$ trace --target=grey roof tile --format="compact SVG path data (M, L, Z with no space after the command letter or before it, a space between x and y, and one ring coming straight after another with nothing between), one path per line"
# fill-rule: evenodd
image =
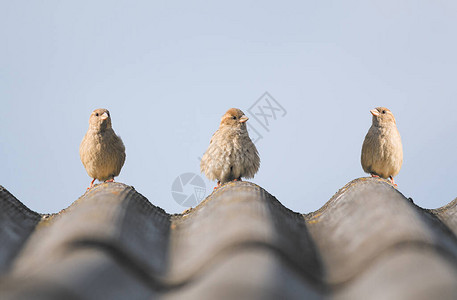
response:
M0 240L4 246L0 248L0 295L2 299L148 299L153 298L176 299L320 299L324 298L345 299L431 299L457 299L457 251L455 201L440 209L426 210L416 206L388 183L380 179L362 178L350 182L318 211L304 215L289 210L262 188L249 182L231 182L216 190L197 207L182 214L170 215L152 204L132 187L119 183L103 183L91 189L69 207L54 215L40 215L29 210L3 188L0 192Z
M15 257L27 239L33 232L38 223L41 219L40 215L30 210L26 207L5 189L4 187L0 186L0 249L0 276L7 272Z

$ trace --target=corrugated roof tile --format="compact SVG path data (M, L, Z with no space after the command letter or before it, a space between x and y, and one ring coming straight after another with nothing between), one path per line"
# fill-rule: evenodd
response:
M418 207L389 184L380 179L362 178L350 182L318 211L303 215L287 209L274 197L257 185L247 182L231 182L216 190L197 207L182 214L170 215L152 204L132 187L119 183L103 183L91 189L69 207L54 215L40 215L29 210L3 188L0 192L0 240L3 245L0 249L0 297L7 299L147 299L160 297L167 299L304 299L431 299L457 299L457 251L455 201L440 209L428 210Z

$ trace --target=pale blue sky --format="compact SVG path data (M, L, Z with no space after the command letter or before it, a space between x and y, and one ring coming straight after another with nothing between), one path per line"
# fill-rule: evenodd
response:
M454 1L233 1L224 4L206 1L0 1L0 164L0 183L30 208L39 212L56 212L70 204L85 192L90 180L79 159L79 144L88 127L88 117L93 109L102 107L110 110L115 131L121 136L126 146L127 159L118 181L132 185L152 202L170 212L181 212L184 208L175 203L170 192L172 181L185 171L199 173L199 158L206 149L223 113L231 106L246 110L267 90L287 111L286 115L272 123L269 132L262 131L263 139L257 143L262 166L253 181L275 196L290 209L304 213L318 209L340 188L353 179L365 176L360 164L360 152L363 139L371 123L370 109L381 105L390 108L396 116L404 147L404 165L396 180L400 191L423 207L434 208L446 204L457 196L454 171L456 167L457 95L456 75L457 69L457 7ZM207 181L207 195L215 184ZM255 127L255 119L247 121Z

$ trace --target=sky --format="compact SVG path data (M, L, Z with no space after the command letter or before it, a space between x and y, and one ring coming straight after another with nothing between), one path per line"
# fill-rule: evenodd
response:
M386 106L394 113L403 142L404 164L396 180L400 191L423 208L436 208L445 205L457 196L454 171L457 167L456 143L457 3L452 1L232 1L223 3L214 1L0 1L0 184L31 209L41 213L56 213L83 195L91 180L79 159L79 145L87 129L90 113L97 108L109 108L114 130L123 140L126 147L126 162L117 181L133 186L151 202L171 213L181 213L185 208L173 199L172 184L181 174L194 173L194 178L202 177L206 197L216 185L199 173L199 161L226 110L235 107L242 109L250 119L248 124L252 138L260 136L256 143L261 159L260 171L251 181L261 186L288 208L303 213L315 211L327 202L335 192L353 179L366 176L360 164L360 153L364 137L371 124L370 108ZM187 184L182 194L192 195L194 186ZM257 115L262 108L268 117Z

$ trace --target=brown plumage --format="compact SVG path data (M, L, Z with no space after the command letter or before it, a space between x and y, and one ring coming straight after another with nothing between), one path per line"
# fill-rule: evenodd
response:
M201 171L211 180L218 180L218 185L234 180L241 180L241 177L248 178L253 178L260 166L260 160L257 149L250 139L245 123L248 119L241 110L234 108L230 108L222 117L219 128L213 135L211 139L210 144L201 161L200 167Z
M364 171L371 174L373 176L378 176L386 179L390 178L392 183L395 184L393 179L399 172L401 168L403 160L403 152L401 138L397 128L395 119L392 113L389 109L382 107L378 107L370 111L373 116L372 119L372 125L369 130L363 143L361 157L361 163Z
M89 119L89 128L80 145L79 151L81 160L89 176L93 179L89 188L93 186L95 179L102 181L114 181L114 177L118 176L125 161L125 147L120 137L116 135L112 128L110 115L108 110L104 109L95 109L92 113Z

